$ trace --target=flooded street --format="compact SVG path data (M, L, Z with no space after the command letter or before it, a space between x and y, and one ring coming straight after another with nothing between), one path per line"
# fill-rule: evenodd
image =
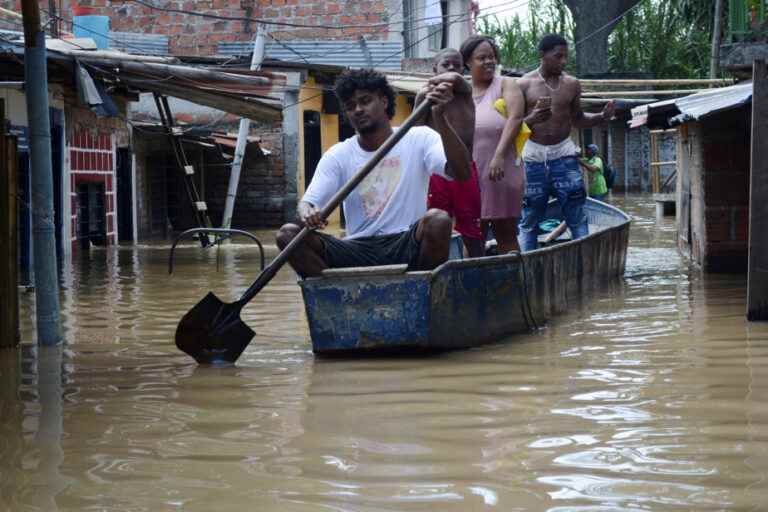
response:
M687 266L674 248L674 218L657 223L650 198L617 196L613 203L635 217L624 281L551 322L544 330L490 346L429 357L330 360L313 357L296 276L286 267L245 310L243 320L258 333L235 368L201 368L173 346L173 335L178 319L210 289L227 302L237 297L258 274L258 252L246 242L221 249L217 271L217 252L189 245L179 250L175 275L167 276L168 245L91 251L68 262L63 276L62 307L67 343L63 350L34 348L33 293L22 294L23 350L0 352L0 510L376 511L393 510L764 510L768 508L768 325L745 322L745 276L704 276Z

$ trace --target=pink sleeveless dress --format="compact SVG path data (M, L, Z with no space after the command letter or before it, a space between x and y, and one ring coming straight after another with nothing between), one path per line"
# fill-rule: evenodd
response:
M521 214L524 179L523 167L516 165L515 144L511 144L504 161L505 174L502 180L494 182L489 179L489 167L507 120L494 107L494 102L502 96L502 77L496 76L483 96L474 98L476 109L476 120L473 144L473 157L478 169L481 198L481 219L519 218Z

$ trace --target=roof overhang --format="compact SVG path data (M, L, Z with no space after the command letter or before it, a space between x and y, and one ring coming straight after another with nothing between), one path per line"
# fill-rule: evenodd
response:
M717 113L742 107L751 104L752 96L752 82L748 82L727 87L714 89L679 98L653 103L632 109L632 118L629 122L629 127L634 128L647 125L652 128L659 127L667 128L691 121L697 121Z
M242 117L257 120L276 120L282 117L282 93L288 80L284 74L238 68L207 67L183 65L174 57L135 55L109 50L70 49L71 43L64 40L47 40L48 49L49 77L60 76L70 85L75 83L75 74L79 62L86 71L100 81L124 91L130 97L129 91L150 92L183 99ZM20 68L19 72L14 71L13 75L23 77L23 43L9 41L2 45L11 50L0 56L0 61L5 67Z

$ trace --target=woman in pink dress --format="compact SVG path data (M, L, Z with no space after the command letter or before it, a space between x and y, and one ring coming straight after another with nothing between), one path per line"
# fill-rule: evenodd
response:
M521 213L524 181L524 171L518 164L514 141L520 129L524 114L524 100L521 90L514 79L495 75L498 62L498 50L492 38L475 35L464 41L460 49L466 67L470 70L473 94L476 110L473 157L478 169L481 198L481 217L485 230L490 225L497 241L500 254L520 250L517 238L519 217ZM493 106L500 97L506 101L507 118L503 117Z

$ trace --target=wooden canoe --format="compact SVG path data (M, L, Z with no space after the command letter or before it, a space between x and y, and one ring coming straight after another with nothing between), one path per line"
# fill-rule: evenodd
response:
M512 334L526 332L540 326L554 315L573 307L578 301L623 275L626 261L630 219L623 211L589 198L585 207L591 234L582 239L560 243L529 252L479 258L450 260L432 271L407 272L405 265L325 270L322 277L300 280L314 352L320 354L372 351L439 350L466 348L497 341ZM560 218L559 207L553 201L549 208L547 218Z

